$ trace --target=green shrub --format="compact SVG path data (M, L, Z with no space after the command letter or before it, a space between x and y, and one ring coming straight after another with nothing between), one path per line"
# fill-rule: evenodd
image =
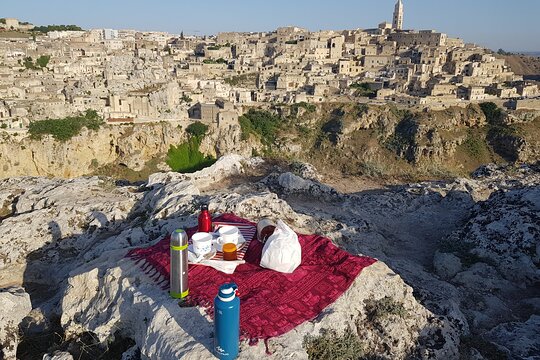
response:
M34 70L38 70L46 67L48 64L50 60L50 56L46 55L42 55L37 59L35 63L31 57L26 57L24 60L23 64L26 69ZM21 63L20 59L18 63Z
M188 141L176 146L171 146L167 154L166 162L173 171L185 173L191 173L200 170L213 164L216 160L210 156L206 156L199 151L200 139L196 137L191 137Z
M206 134L208 130L208 126L204 124L199 121L197 121L187 126L186 131L187 132L192 136L202 139Z
M41 26L35 27L31 30L38 32L47 33L51 31L80 31L84 30L80 27L75 25L48 25L46 26Z
M366 353L360 339L356 333L348 327L343 334L339 334L334 330L323 329L320 336L307 336L304 338L303 345L307 352L309 360L325 360L329 359L336 360L356 360L361 358Z
M354 83L350 85L350 88L356 89L355 94L357 96L369 97L373 97L376 95L376 91L371 89L370 84L365 82L361 83Z
M206 64L225 64L228 62L225 59L221 58L220 58L216 60L211 59L207 59L203 60L203 63Z
M308 102L301 102L291 105L291 113L295 115L299 114L298 113L298 109L300 108L304 108L308 113L312 113L316 111L317 109L316 105L307 103Z
M385 143L385 147L399 155L405 152L410 146L414 145L416 129L418 125L410 112L408 113L403 113L403 117L401 121L397 124L392 135L386 139Z
M245 116L240 116L239 118L239 122L241 129L241 140L245 140L249 139L250 134L254 132L252 124L249 118Z
M501 48L499 50L498 48L497 54L499 55L503 55L504 57L504 55L508 56L513 55L513 53L505 51L505 50Z
M302 125L297 125L297 129L299 133L304 139L310 135L311 134L311 130L309 127Z
M32 58L30 57L26 57L23 64L26 69L35 70L39 69L38 68L34 63Z
M463 144L468 154L475 158L480 158L486 155L487 151L488 151L486 145L485 140L479 136L475 135L473 131L469 130L466 140Z
M502 114L501 110L495 103L491 102L486 102L480 104L481 109L485 115L487 120L489 124L494 124L498 123L501 118Z
M5 129L8 127L6 123L2 123L0 126L0 128Z
M87 110L84 114L74 117L68 117L60 119L50 119L31 122L28 131L32 138L39 139L44 135L48 134L52 135L56 140L65 141L79 134L83 127L85 127L91 130L98 130L103 123L103 119L99 116L95 110Z
M361 174L369 177L380 178L384 176L388 173L388 168L382 163L374 161L363 161L363 162L359 164L359 173Z
M356 112L359 117L368 112L369 110L369 108L367 104L356 104L355 107Z
M513 125L497 125L489 126L488 137L491 139L498 137L512 137L520 135L520 133L518 129L512 124Z
M42 55L36 60L36 64L42 68L45 68L48 64L50 60L50 56L46 55Z
M402 303L396 301L391 297L387 296L379 300L375 300L371 299L366 302L367 319L371 322L376 322L391 316L397 316L404 319L408 314Z
M248 139L250 132L259 135L264 143L268 145L276 140L277 132L282 121L280 117L268 111L251 109L247 113L241 116L239 120L242 131L242 139Z

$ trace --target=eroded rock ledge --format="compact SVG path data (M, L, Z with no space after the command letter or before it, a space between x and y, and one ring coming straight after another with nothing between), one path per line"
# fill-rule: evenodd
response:
M198 204L205 200L214 212L231 212L254 219L268 215L285 219L298 231L323 233L349 252L379 258L379 262L363 271L351 288L317 318L270 342L273 358L308 358L303 342L306 336L316 336L324 329L334 329L339 333L348 327L359 335L364 353L390 359L417 358L450 359L486 355L486 349L516 356L532 356L538 347L538 297L534 292L534 285L538 280L538 217L540 174L534 166L517 169L485 168L472 179L459 179L452 182L428 182L353 194L341 194L317 181L316 170L307 166L294 174L278 170L259 181L242 183L243 174L261 161L227 155L212 167L190 176L168 173L153 175L144 187L117 184L111 179L98 177L61 180L38 178L16 178L0 181L0 199L10 211L0 223L0 287L23 286L15 292L20 309L16 319L1 318L0 329L6 329L26 316L22 330L48 332L58 320L65 342L53 348L43 348L38 356L58 350L74 352L71 340L90 336L98 348L120 338L129 339L124 358L208 358L213 325L202 309L180 307L124 257L128 249L152 244L177 227L195 225ZM264 357L265 347L242 344L242 358ZM13 356L18 339L4 335L2 348L6 357ZM0 298L12 296L13 290L0 291Z

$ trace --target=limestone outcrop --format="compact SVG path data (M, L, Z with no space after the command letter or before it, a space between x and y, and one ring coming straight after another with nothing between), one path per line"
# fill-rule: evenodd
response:
M218 126L213 123L199 148L205 154L217 157L232 153L250 156L272 150L282 156L316 162L317 166L327 167L328 163L347 174L370 173L399 176L404 166L435 165L434 176L440 177L437 168L455 173L463 168L463 164L494 161L500 159L491 153L496 153L509 161L534 162L540 157L539 119L537 112L519 111L506 114L491 124L477 104L440 110L410 112L390 105L323 104L314 111L295 116L293 121L285 119L274 144L268 144L256 136L244 140L240 124ZM109 175L107 165L116 165L136 172L143 171L146 175L157 170L167 170L168 166L163 161L171 145L178 145L187 139L186 129L192 120L171 122L159 122L130 125L105 125L98 131L85 131L65 142L56 141L50 136L37 141L25 136L0 133L0 178L19 176L49 176L69 178L91 174ZM285 110L291 111L290 106L274 110L286 116Z
M65 344L54 349L42 348L39 356L77 358L76 346L89 337L95 350L114 344L124 350L124 358L210 358L212 323L202 308L180 307L152 280L124 256L129 249L153 244L176 228L195 225L199 205L205 201L215 213L232 212L255 220L267 216L284 219L298 232L324 234L345 250L378 258L379 262L365 269L347 292L315 319L270 342L271 359L308 358L304 340L332 330L339 334L349 328L360 338L363 355L389 359L456 359L462 356L488 357L482 344L489 344L498 352L516 357L533 355L538 337L537 317L538 305L534 289L538 259L537 213L540 172L533 166L510 169L488 166L477 171L473 178L444 182L427 182L352 194L342 194L319 182L313 166L295 164L291 173L277 168L259 181L243 181L246 172L261 165L261 160L232 155L224 157L211 167L194 174L156 173L142 187L97 177L68 180L26 177L2 180L0 198L6 210L0 224L1 250L0 287L16 284L23 287L27 295L18 295L22 310L13 322L16 327L32 308L21 329L24 336L47 323L57 322L65 337ZM242 344L241 358L265 357L265 346Z
M13 135L0 135L0 178L20 176L47 176L71 178L92 174L101 167L112 164L119 164L135 171L140 171L152 160L163 160L171 145L177 146L188 138L185 128L191 123L187 121L181 124L163 122L132 125L105 125L95 132L85 129L78 135L65 142L56 141L52 136L46 136L39 140ZM251 144L240 141L240 125L221 127L212 125L201 149L204 153L217 157L229 153L237 153L251 156Z
M30 301L30 297L22 287L10 287L6 288L0 289L0 318L0 356L4 359L15 359L19 337L19 324L27 315L32 309Z

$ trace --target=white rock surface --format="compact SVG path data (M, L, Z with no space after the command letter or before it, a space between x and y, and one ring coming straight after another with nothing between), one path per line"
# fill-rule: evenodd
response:
M339 198L337 191L330 187L313 180L303 178L290 172L289 172L278 175L276 183L271 183L275 180L273 175L264 181L271 186L274 185L273 190L277 189L280 193L289 194L302 194L310 196L321 197L328 199L332 199Z
M500 191L494 194L486 201L475 206L472 217L463 229L455 233L450 240L464 244L468 244L472 246L471 252L481 258L490 260L507 279L520 283L532 284L540 280L540 270L537 265L540 261L540 186L519 188L507 191Z
M162 184L178 183L186 180L190 180L197 183L199 187L203 187L217 183L228 177L240 174L243 168L243 162L248 162L247 159L239 155L230 154L222 157L212 166L201 170L191 174L183 174L171 172L165 173L157 173L150 176L148 182L148 186L150 187Z
M43 356L43 360L73 360L73 356L70 353L66 352L55 352L52 354L47 354Z
M67 291L62 300L62 322L68 334L77 334L84 330L91 330L102 340L106 339L115 328L125 328L127 334L131 335L139 346L144 358L157 359L179 358L186 359L200 359L211 358L212 334L213 329L211 320L199 308L181 308L160 288L156 286L128 260L120 260L116 257L104 256L82 273L73 276L69 279ZM439 320L417 302L412 295L412 290L383 263L379 262L364 270L348 291L336 302L328 307L316 320L305 323L288 333L271 341L272 359L308 359L302 344L305 335L317 335L322 328L344 329L347 325L355 327L357 320L367 322L364 302L371 298L378 300L387 296L404 305L409 315L401 319L391 319L383 324L380 333L374 334L369 330L363 329L361 335L371 351L382 351L385 343L391 349L385 354L392 358L402 358L415 344L419 335L425 343L416 344L418 353L425 354L424 358L452 359L458 355L459 332L447 322ZM265 347L262 343L254 347L242 343L241 359L265 357ZM436 348L425 346L435 333L442 334L441 341Z
M461 271L462 265L460 258L450 253L443 253L436 251L434 258L434 264L435 270L439 276L440 276L444 279L450 279L454 277L457 273Z
M532 315L525 323L508 323L499 325L489 332L486 336L488 339L496 343L505 350L507 353L515 358L526 359L536 359L540 358L540 316L536 315Z
M0 187L4 188L9 187L11 192L17 195L12 205L16 213L0 222L0 269L5 269L0 276L1 283L22 282L20 269L26 265L29 255L44 249L45 244L50 246L41 255L55 260L71 252L80 252L94 245L96 238L88 231L106 228L110 231L116 223L124 220L137 200L138 195L130 193L127 188L117 188L111 180L94 177L69 181L53 180L42 178L21 178L0 181ZM50 276L50 272L58 269L43 269L44 272L36 273L37 278L32 279L37 282Z
M17 287L0 289L0 340L1 358L7 360L14 360L16 357L16 352L19 339L19 330L18 326L21 321L32 309L29 295L25 292L23 288Z
M322 328L342 329L348 324L362 324L359 333L366 349L386 358L398 359L413 355L417 358L452 359L457 357L461 335L485 333L505 323L514 323L509 331L519 334L533 328L521 325L532 315L523 309L533 309L538 302L532 285L537 274L532 264L537 264L537 231L539 172L530 167L510 173L493 168L479 178L449 182L427 182L349 195L341 194L315 180L315 176L305 179L291 173L275 173L258 182L239 185L246 167L256 163L236 156L224 158L208 169L188 176L170 173L153 175L145 187L117 186L110 179L82 178L67 181L41 178L6 179L0 182L0 204L2 211L0 226L0 285L22 283L30 295L35 311L46 316L59 315L67 335L74 337L87 330L105 342L118 330L137 344L124 355L141 353L142 358L208 358L211 345L212 324L201 308L181 308L124 256L129 249L152 244L177 227L195 225L199 205L206 202L214 212L231 212L255 220L267 216L284 219L298 232L324 234L348 252L376 257L382 261L364 271L347 293L316 319L269 343L276 359L307 358L301 343L305 335L317 335ZM383 299L387 296L402 304L407 311L408 317L390 317L375 324L366 323L366 300ZM263 344L253 347L243 344L242 358L265 357ZM491 340L515 354L517 349L494 335ZM490 237L498 233L497 241L490 245ZM481 353L481 349L472 349L471 353ZM532 339L527 346L534 349Z

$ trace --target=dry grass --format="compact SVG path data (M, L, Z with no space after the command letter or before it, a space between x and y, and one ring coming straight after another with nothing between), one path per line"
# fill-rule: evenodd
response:
M16 31L0 31L0 38L29 38L32 36L28 33L27 33Z

